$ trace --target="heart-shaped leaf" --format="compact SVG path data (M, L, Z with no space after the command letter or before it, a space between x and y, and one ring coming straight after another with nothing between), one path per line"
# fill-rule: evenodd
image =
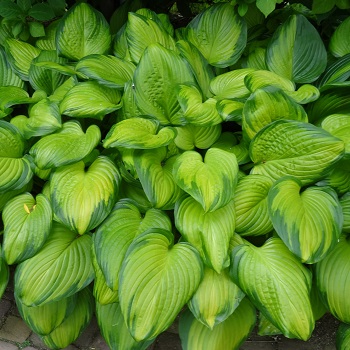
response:
M310 337L314 327L314 319L309 296L311 285L311 272L293 255L279 238L270 238L263 246L258 248L248 243L236 246L233 250L231 255L232 261L230 270L230 274L234 281L272 324L282 331L286 337L306 340Z
M238 164L235 155L217 148L210 148L206 153L204 159L197 151L186 151L177 158L174 164L173 172L174 178L178 186L188 193L201 204L205 212L209 212L214 211L228 204L233 197L234 190L237 182Z
M54 213L58 221L70 228L72 230L82 234L98 226L107 216L112 209L114 205L118 191L121 178L118 170L112 161L105 156L99 156L86 171L84 161L77 162L71 165L63 166L56 169L50 180L50 197Z
M194 247L188 243L178 243L173 246L173 233L163 229L150 229L137 237L130 246L125 257L120 274L120 306L129 331L136 341L152 339L169 327L181 309L191 297L197 288L202 278L203 270L202 263L198 253Z
M91 237L87 234L77 238L76 233L70 231L58 223L54 223L52 230L46 242L40 251L36 255L31 258L26 260L17 266L15 276L15 285L16 295L25 306L38 306L70 296L81 290L93 280L94 274L91 259ZM34 285L32 281L37 281Z
M301 261L309 264L317 262L323 259L334 247L337 243L341 232L343 221L342 211L335 191L328 187L324 187L312 186L301 192L301 182L292 177L286 177L275 182L270 190L268 197L270 216L274 227L277 233L291 251L301 259Z

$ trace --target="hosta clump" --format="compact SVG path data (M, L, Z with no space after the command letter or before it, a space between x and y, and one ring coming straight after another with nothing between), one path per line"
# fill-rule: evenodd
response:
M0 26L0 208L2 215L3 236L0 263L0 295L5 290L9 276L8 265L15 265L15 296L20 315L51 349L64 348L76 340L91 319L94 310L103 336L112 350L145 349L180 316L180 336L183 349L238 349L253 329L259 311L259 334L279 334L308 341L316 321L327 310L343 322L338 334L338 346L346 348L350 313L346 294L350 271L347 261L350 226L350 131L348 18L344 20L333 33L324 29L322 20L313 21L319 13L333 14L315 1L312 9L285 4L276 12L260 2L220 3L210 7L193 18L186 27L175 29L167 16L142 7L138 0L123 3L123 11L133 7L124 24L120 15L119 31L112 37L108 21L88 3L78 3L46 28L46 34L39 39L17 40L2 18Z

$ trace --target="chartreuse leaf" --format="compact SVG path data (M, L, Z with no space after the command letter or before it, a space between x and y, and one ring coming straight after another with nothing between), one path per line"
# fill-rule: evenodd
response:
M256 69L261 70L267 70L266 61L265 59L266 55L266 48L264 47L257 47L251 51L247 57L245 61L243 59L242 65L243 67Z
M187 125L176 128L177 132L177 135L174 141L177 147L183 150L193 150L194 148L205 149L209 148L221 135L221 124L216 125L208 127L194 125L192 124L187 124Z
M224 73L215 77L210 83L210 89L215 96L215 98L220 100L222 99L245 98L249 96L250 92L245 84L245 78L249 73L254 72L254 69L248 68L239 69Z
M31 161L27 155L23 156L25 147L24 140L18 128L8 122L0 120L0 192L18 190L24 187L32 179L33 173L31 169Z
M57 218L60 222L81 235L90 230L98 226L107 216L112 209L114 205L118 191L121 178L118 170L112 161L107 156L100 156L86 169L83 161L57 168L51 177L50 182L50 197L53 210Z
M179 84L177 88L177 98L178 100L184 115L183 118L189 123L200 126L207 126L205 127L213 126L219 124L223 121L221 117L216 108L217 99L211 98L203 101L201 91L193 84L187 83L189 84Z
M234 154L217 148L210 148L206 153L204 159L197 151L186 151L177 158L174 164L173 173L176 184L201 204L205 212L212 212L224 206L230 202L233 197L234 190L237 183L238 165L236 158Z
M249 175L240 179L236 188L234 198L234 208L236 216L236 227L235 232L236 232L243 236L263 235L269 233L273 228L269 215L267 197L273 182L270 178L263 175Z
M191 244L182 242L173 245L174 239L172 232L162 229L150 229L134 239L127 252L120 273L120 283L119 287L120 307L130 333L136 341L151 340L170 326L181 309L188 301L198 287L203 275L203 266L197 250Z
M350 17L347 17L337 28L334 32L330 40L329 45L329 51L336 57L342 57L350 53L350 42L348 34L350 29Z
M24 81L18 76L16 74L11 68L4 50L1 46L0 49L0 86L16 86L22 88L24 87Z
M237 62L241 55L246 45L247 39L247 27L245 22L235 11L234 7L227 3L222 4L217 4L210 7L198 15L188 24L186 34L186 39L196 46L210 64L216 67L227 67Z
M50 101L60 103L71 88L76 85L78 81L77 80L75 77L70 77L60 86L55 90L53 94L48 97Z
M122 106L121 108L118 112L118 116L120 116L121 120L137 117L141 116L142 114L138 108L136 104L136 101L134 91L134 86L132 80L131 80L127 82L126 81L124 88L124 92L122 96L121 102Z
M24 305L29 306L38 306L70 296L81 290L93 280L94 273L91 261L91 237L87 234L78 238L76 234L58 223L54 223L50 234L41 250L34 256L19 264L16 269L15 280L15 287L17 296ZM37 281L33 286L32 280Z
M216 108L223 121L234 121L240 124L241 124L242 120L242 113L244 105L243 101L223 99L225 100L221 100L216 103Z
M94 299L91 291L89 287L86 287L78 293L76 303L74 308L68 317L56 328L49 334L41 337L42 341L51 349L59 349L66 348L70 344L75 341L91 321L93 314L95 305L94 304Z
M297 103L280 89L273 87L266 87L257 90L249 97L244 105L243 112L243 120L242 127L246 135L251 139L256 135L258 131L275 120L286 119L307 122L308 118L306 113L302 106Z
M334 114L327 117L322 121L321 126L324 129L334 136L344 141L345 145L345 157L349 158L350 154L350 114Z
M223 269L229 266L229 245L235 229L235 214L233 202L232 200L226 205L212 212L205 212L200 204L196 200L189 196L184 196L176 203L175 210L175 225L186 241L190 243L197 249L206 265L213 268L217 273L221 273Z
M249 243L237 246L233 249L231 257L232 261L230 269L230 274L233 280L272 324L282 331L285 336L291 338L298 338L306 341L310 336L314 327L314 319L310 302L309 295L311 287L311 272L293 255L279 238L271 238L261 247L256 247Z
M326 175L332 165L336 163L344 154L344 142L333 136L324 130L320 128L310 124L297 121L278 120L271 123L257 133L250 145L250 156L255 165L251 172L254 174L262 174L268 176L274 180L286 175L290 175L295 177L300 180L303 185L310 183L320 179Z
M9 267L8 266L3 258L1 256L0 261L0 298L2 297L7 287L9 281L10 275ZM0 247L0 252L1 250L1 245Z
M56 32L59 22L59 20L58 20L51 22L45 29L45 36L41 37L36 40L35 45L38 48L42 50L56 50L56 46L55 41Z
M58 72L40 67L35 64L48 61L64 65L68 60L64 58L58 56L56 51L48 51L44 50L35 58L33 60L29 69L29 81L32 87L36 90L41 90L46 91L47 95L51 95L67 78L67 76L63 75Z
M188 41L184 40L179 40L176 44L177 49L179 50L181 55L185 58L190 65L192 71L195 77L197 83L204 96L208 98L212 96L212 94L209 89L210 82L215 76L213 69L206 60L201 53L193 44Z
M103 305L97 302L96 305L96 315L99 327L102 335L109 347L114 350L146 350L153 341L154 340L149 340L137 342L131 335L125 323L120 307L119 303L114 303L106 305Z
M93 118L102 120L104 116L120 108L122 106L119 104L121 97L119 90L106 87L101 85L94 81L88 81L86 82L82 82L75 85L66 93L60 105L60 113L73 117L84 118Z
M22 80L27 81L29 80L29 71L31 66L32 60L40 54L41 50L33 46L28 43L17 40L10 38L12 39L7 39L6 43L5 48L9 62L11 66L15 72Z
M74 308L77 301L77 294L74 294L66 298L61 299L57 301L46 303L40 306L27 306L21 302L17 295L15 290L15 298L17 307L20 314L22 318L31 329L36 333L41 336L50 334L52 331L64 322L64 321L71 313Z
M162 209L166 210L174 208L175 203L183 193L180 187L177 186L172 171L175 163L178 156L174 156L166 159L167 152L166 147L159 147L161 148L146 150L139 150L134 153L134 163L137 174L148 199L154 208Z
M204 273L204 277L195 293L188 304L189 307L196 319L212 330L219 324L227 319L237 308L245 295L232 281L229 277L228 270L223 270L221 274L219 274L213 270L205 267Z
M179 331L183 350L202 349L220 350L227 349L238 350L243 342L248 338L256 322L256 310L247 298L244 298L240 303L237 308L227 319L216 326L211 330L196 319L189 310L186 311L181 315L179 327Z
M111 36L108 23L101 13L96 10L90 5L86 3L78 3L70 9L60 21L57 28L56 37L56 47L58 54L74 61L91 54L104 54L109 51L111 43Z
M30 154L33 158L37 166L42 169L46 169L71 164L81 160L90 153L98 144L101 138L101 133L98 126L92 125L87 128L86 133L82 130L80 123L77 121L70 121L63 124L62 129L53 134L45 136L35 143L30 150Z
M97 80L100 84L108 87L113 88L123 89L126 82L132 79L133 74L135 69L135 65L131 62L109 55L103 55L93 54L88 56L84 57L79 61L75 67L75 71L82 73L88 77L92 79Z
M336 335L336 348L340 350L348 350L350 347L350 326L349 324L341 323L338 328Z
M314 277L310 295L310 299L313 312L315 320L316 321L322 318L326 312L328 312L327 308L323 303L316 283L316 279Z
M106 280L104 274L99 265L96 258L95 250L92 248L92 262L95 274L94 282L93 287L93 293L95 300L99 303L104 305L107 304L114 303L119 301L118 291L113 290L107 285Z
M12 113L13 109L12 106L22 104L28 103L32 102L30 98L28 93L23 89L19 87L13 86L1 86L0 89L0 94L2 98L0 102L0 119Z
M316 29L312 25L303 15L292 15L277 29L267 47L266 62L269 70L296 83L309 83L315 81L321 74L325 70L327 62L327 54L322 40Z
M16 190L12 190L8 191L0 192L0 212L1 212L7 203L13 198L18 195L22 193L31 191L32 187L32 181L31 181L24 186L23 187Z
M151 208L142 214L139 206L130 199L122 199L117 203L108 217L99 227L94 236L94 250L96 254L96 259L105 277L107 285L114 291L118 291L119 277L119 272L126 252L133 240L146 230L153 228L159 228L167 230L171 230L171 223L169 218L163 211Z
M167 127L159 128L159 121L136 117L120 121L111 128L103 142L103 146L106 148L115 147L121 147L137 149L150 149L165 146L172 142L176 136L177 133L175 128L171 127Z
M194 77L186 61L178 54L165 48L159 44L150 44L146 49L135 71L134 78L134 83L135 97L137 106L143 114L149 115L159 120L161 124L166 125L170 124L179 125L185 124L185 120L181 109L177 99L176 86L181 83L190 82L194 83Z
M343 216L339 201L335 191L328 187L324 187L312 186L301 192L302 185L300 181L292 177L284 177L273 184L268 196L268 200L270 216L274 227L277 233L289 249L305 263L310 264L320 261L332 250L337 243L340 235L343 222Z
M51 230L52 222L52 211L50 203L46 196L39 193L35 199L30 193L24 193L12 199L5 207L3 213L4 232L3 245L3 255L6 261L9 265L21 262L33 256L38 252L45 242Z
M350 263L348 258L350 253L350 245L347 237L341 236L339 243L335 247L325 258L316 264L316 270L315 270L317 286L321 294L322 301L327 307L331 314L343 322L348 323L350 322L349 301L347 290L348 290L350 281L347 277L349 273Z
M345 233L350 233L350 192L348 192L340 198L340 203L343 214L343 220L344 218L342 230Z
M129 12L126 28L126 36L128 47L132 61L138 63L144 51L149 45L157 43L170 50L176 50L175 40L170 36L157 16L154 12L152 18L147 17L142 14Z
M261 313L259 313L259 314L258 335L263 336L270 336L282 334L282 332L276 327Z

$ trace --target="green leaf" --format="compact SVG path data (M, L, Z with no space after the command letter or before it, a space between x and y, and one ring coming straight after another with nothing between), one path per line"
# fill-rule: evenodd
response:
M343 214L344 221L343 224L342 231L345 233L350 233L350 192L348 192L340 198L340 203Z
M330 39L329 46L329 51L336 57L342 57L350 53L350 40L348 35L350 28L350 17L347 17L337 28Z
M229 258L229 244L235 230L235 217L234 204L232 200L226 205L212 212L205 212L200 204L196 200L189 196L183 196L176 204L174 214L176 227L179 231L184 239L193 245L198 251L202 259L206 265L213 268L217 273L221 273L224 268L228 267L230 263Z
M86 169L83 161L57 168L51 177L50 182L50 197L53 210L57 218L60 222L81 235L90 230L98 226L107 216L112 209L114 205L118 191L121 178L118 170L112 161L107 156L100 156Z
M218 101L216 104L216 108L223 121L233 121L238 123L241 124L242 120L242 113L244 105L244 103L240 101L223 99L225 100Z
M3 211L4 234L3 237L3 255L7 263L11 265L15 263L19 263L35 255L40 249L46 241L51 230L53 216L51 206L49 200L43 195L39 193L35 199L30 193L25 193L17 196L7 203Z
M167 152L166 147L159 147L161 148L146 150L140 150L135 152L134 157L134 163L137 174L148 199L154 208L166 210L173 209L176 201L178 200L183 193L183 191L176 185L173 174L173 167L176 160L177 156L170 157L169 159L166 159Z
M311 124L294 121L279 120L269 124L259 132L255 136L250 145L250 156L255 165L250 173L257 174L262 174L268 176L274 180L287 175L293 176L301 181L303 185L314 182L323 178L329 171L332 165L342 158L344 151L344 142L334 137L324 130Z
M35 19L39 21L48 21L54 18L55 14L53 10L49 4L41 3L36 3L38 4L34 4L30 9L29 8L28 15Z
M215 4L199 14L188 24L186 34L186 40L190 41L203 55L210 64L216 67L225 68L237 62L241 55L247 43L247 27L245 22L235 11L233 6L227 3Z
M74 308L69 316L56 328L48 335L41 337L42 341L51 349L57 349L66 348L70 344L76 340L83 331L88 325L92 319L94 308L94 300L90 288L87 287L80 291L77 296L77 301Z
M335 5L336 0L313 0L312 3L312 11L316 14L321 14L326 13L332 10Z
M111 43L111 35L109 31L109 26L106 20L101 13L96 10L89 4L81 2L70 8L70 9L60 21L57 28L56 39L56 44L57 50L60 56L64 56L74 61L76 61L90 54L105 54L109 51Z
M328 187L311 186L301 192L301 182L292 177L286 177L275 182L270 190L268 197L270 217L277 233L289 249L305 263L312 264L322 260L334 247L337 243L341 232L343 221L342 211L336 193Z
M220 137L221 133L221 124L209 127L205 127L189 124L184 126L176 127L177 135L174 141L177 147L183 150L194 150L195 148L204 149L208 148Z
M320 91L314 86L310 84L305 84L300 86L300 88L296 91L286 92L287 95L291 97L294 101L300 104L307 104L312 102L316 100L320 97Z
M134 87L136 102L137 106L143 114L149 115L159 120L162 125L166 125L170 124L177 125L182 125L186 123L181 109L177 99L177 95L175 89L177 85L186 82L194 82L194 78L190 69L184 59L173 51L168 50L159 44L150 44L146 49L135 71L134 78Z
M32 178L33 174L31 168L31 161L27 155L23 156L25 147L24 140L19 130L10 123L0 120L0 192L18 190L24 187Z
M247 100L243 109L243 120L242 127L245 134L251 139L265 126L276 120L286 119L307 122L308 118L306 113L302 106L297 103L280 89L273 87L266 87L256 90Z
M56 32L59 22L59 20L58 20L51 22L45 29L45 36L41 37L36 40L35 45L36 47L42 50L48 50L48 51L52 50L56 50L56 46L55 41Z
M119 277L119 272L126 252L133 240L146 230L153 228L159 228L167 230L171 230L171 223L168 217L163 211L151 208L142 214L139 206L129 199L122 199L117 203L108 217L99 227L94 236L94 248L96 255L97 262L101 269L105 277L107 285L114 291L118 291Z
M30 8L31 6L31 2L33 1L29 0L17 0L17 3L19 7L20 7L23 12L27 12Z
M75 85L68 91L60 105L60 113L73 117L82 118L93 118L101 120L108 114L120 108L121 107L120 103L121 95L117 89L111 89L101 85L94 81L89 81L85 82L82 82Z
M168 33L155 13L154 12L152 18L149 18L138 13L134 13L130 12L128 15L128 21L126 27L126 38L132 62L138 63L145 49L152 44L159 44L163 47L170 50L176 50L175 40Z
M33 158L36 165L42 169L47 169L75 163L81 160L93 151L101 139L101 133L97 125L92 125L87 128L86 133L84 133L80 124L78 121L70 121L63 124L62 129L53 134L45 136L35 143L30 150L30 154Z
M16 74L11 68L4 50L1 46L0 49L0 87L5 86L15 86L20 88L24 88L24 83Z
M263 246L258 248L248 243L238 246L234 248L231 255L232 261L230 273L232 279L237 284L264 316L288 338L298 338L306 341L311 335L314 328L314 319L310 302L309 295L311 287L311 273L288 249L279 238L270 238Z
M115 303L106 305L101 305L100 303L96 303L96 314L99 327L102 335L108 345L111 349L118 350L146 350L153 341L142 341L138 342L131 336L129 331L125 323L120 307L119 303Z
M204 159L197 151L186 151L177 158L174 164L173 173L175 181L179 187L189 194L201 204L205 212L212 212L224 206L230 202L233 196L234 189L237 183L238 165L235 155L217 148L210 148L206 153Z
M350 327L348 324L342 323L341 323L338 328L336 335L336 348L340 350L346 350L349 348L350 344Z
M220 350L225 349L231 349L235 350L239 349L241 345L248 337L252 331L256 321L256 310L246 297L241 302L238 307L226 320L219 324L211 330L196 319L189 310L185 311L181 316L180 320L179 331L183 350L202 349Z
M2 98L0 102L0 118L2 118L12 113L13 109L11 108L12 106L22 104L35 102L33 101L32 101L27 92L23 89L19 87L15 86L4 86L0 87L0 94Z
M7 19L13 19L17 18L22 15L22 10L19 6L19 5L9 0L3 0L1 1L0 12L0 16L1 16Z
M237 308L245 295L232 281L229 277L228 270L223 270L221 274L219 274L213 270L205 267L204 273L204 277L197 290L188 304L189 308L198 321L199 321L212 330L219 324L227 319Z
M293 15L277 29L267 47L266 62L269 70L296 83L309 83L315 81L321 74L325 70L327 62L327 54L322 40L317 31L305 17L301 15Z
M12 190L8 191L0 192L0 212L4 210L3 209L8 202L13 198L18 195L22 193L31 191L32 187L32 180L25 185L23 187L16 190Z
M6 53L10 64L15 73L23 80L28 81L29 79L29 70L31 66L32 60L40 54L41 50L33 46L28 43L24 42L14 39L7 39L5 47Z
M88 234L77 238L77 234L54 222L51 233L43 247L36 255L31 258L26 260L17 266L15 276L15 284L16 294L20 301L27 306L39 306L51 302L57 301L63 298L71 296L85 287L93 280L94 274L91 259L91 238ZM32 281L37 281L34 285Z
M261 313L259 313L258 335L263 336L268 336L279 335L283 333L276 327Z
M9 268L4 259L0 258L0 272L1 270L0 277L0 297L1 299L3 295L8 285L8 284L10 277L10 273ZM1 246L0 248L1 250Z
M160 128L158 121L141 118L136 118L138 117L120 121L111 128L103 142L103 146L106 148L115 147L121 147L137 149L152 149L169 145L175 138L177 133L175 128L167 127Z
M240 179L236 188L234 198L234 208L236 216L236 227L235 232L239 233L242 236L254 236L267 234L272 231L273 227L269 215L267 197L273 182L270 178L263 175L249 175Z
M136 341L151 340L170 326L182 308L191 297L197 288L202 278L203 270L202 263L198 253L194 247L187 243L178 243L173 245L174 238L172 233L163 229L150 229L137 237L130 246L125 256L120 274L120 307L130 333Z
M217 99L211 98L204 101L202 99L202 94L200 90L193 84L187 83L189 84L179 84L177 87L177 98L183 112L183 117L187 123L190 123L194 125L203 126L207 127L217 125L221 123L222 119L216 108Z
M133 78L132 77L135 69L135 65L128 61L109 55L107 56L94 54L83 58L78 62L75 68L76 71L82 73L93 80L97 80L100 84L108 87L113 88L123 89L126 82Z
M257 8L263 13L265 17L266 17L275 10L276 4L280 1L272 0L257 0L256 3Z
M40 37L44 37L45 35L45 28L43 24L42 23L33 21L28 23L30 34L31 36L35 38Z
M64 321L72 312L77 302L77 294L74 294L69 297L61 299L57 301L46 303L40 306L27 306L22 303L15 293L15 298L17 307L20 314L22 318L30 328L32 330L36 333L41 336L50 334L56 328L61 325Z
M349 262L350 246L348 239L344 236L342 236L339 242L335 247L324 259L317 263L315 271L317 286L320 292L323 303L326 305L331 314L343 322L348 323L350 322L349 301L347 291L349 287L350 281L347 277L350 266Z

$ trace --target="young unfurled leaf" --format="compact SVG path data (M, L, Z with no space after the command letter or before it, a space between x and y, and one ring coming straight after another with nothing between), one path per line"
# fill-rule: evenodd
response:
M176 136L176 128L168 127L159 128L159 123L156 121L143 118L139 118L135 118L127 119L119 122L112 127L103 142L104 148L116 147L120 147L138 149L149 149L167 146Z
M78 3L70 9L60 21L57 28L56 37L56 47L59 55L66 57L74 61L76 61L90 54L104 54L109 51L111 43L111 36L108 23L101 13L96 10L90 5L86 3Z
M233 200L226 205L212 212L205 212L200 203L191 197L183 197L176 203L175 210L175 225L186 241L190 242L198 251L206 265L212 267L217 273L221 273L223 269L229 266L229 245L235 229L235 214Z
M84 133L79 122L75 121L71 121L64 123L62 129L53 134L45 136L35 143L30 150L30 154L33 158L37 166L42 169L47 169L70 164L80 161L92 151L96 147L99 142L101 137L101 133L97 125L91 125Z
M188 193L201 204L205 212L212 212L228 204L233 197L234 190L237 182L238 168L238 164L235 155L217 148L210 148L203 159L201 155L195 151L187 151L180 155L174 164L173 172L174 178L178 186Z
M85 287L93 280L94 274L91 259L91 236L85 235L77 238L77 234L69 230L58 223L54 223L52 230L46 242L40 251L34 256L18 265L16 269L15 282L16 295L25 306L39 306L51 302L57 301L63 298L71 296ZM35 279L36 283L32 284Z
M137 237L130 246L125 256L120 274L120 306L128 328L134 339L138 341L154 339L160 333L170 326L181 309L191 297L197 288L202 278L203 271L202 262L196 249L188 243L178 243L173 246L173 233L163 229L150 229Z
M314 319L309 296L311 285L311 272L293 255L279 238L270 238L263 246L258 248L248 243L238 246L233 249L231 257L232 261L230 270L230 274L234 281L272 324L282 331L285 336L291 338L298 338L306 341L311 335L314 328Z
M212 330L198 321L196 319L189 310L185 311L180 318L180 322L179 331L183 350L202 349L220 350L227 349L238 350L243 342L248 338L256 322L256 310L247 298L244 298L240 303L236 310L224 321L219 324Z
M315 81L321 74L325 70L327 62L327 53L322 40L316 29L312 25L303 15L291 15L275 32L267 47L266 62L269 70L296 83L309 83Z
M295 121L279 120L271 123L257 133L250 145L250 156L255 165L251 172L254 174L262 174L270 177L274 180L287 175L293 176L300 180L303 185L311 183L324 177L330 169L344 154L344 142L328 133L324 130L311 124Z
M221 274L219 274L213 270L205 267L204 273L204 277L195 293L189 302L188 305L191 311L197 320L201 322L212 330L220 323L225 321L237 308L245 295L232 281L229 277L227 270L223 270Z
M38 252L45 242L50 232L52 224L52 211L49 200L42 194L37 195L36 200L30 193L26 193L13 198L5 207L3 213L4 230L3 249L3 255L9 265L23 261L33 256Z
M310 264L320 261L332 250L337 243L340 235L343 223L343 216L339 201L335 191L327 187L312 186L301 192L301 182L292 177L286 177L275 182L270 190L268 197L270 216L274 227L277 233L291 251L300 258L302 262Z
M119 188L121 178L118 170L112 161L107 156L100 156L86 169L83 161L57 168L50 179L50 197L54 213L60 222L81 235L90 230L98 226L107 216L112 209L114 205Z
M225 3L221 3L212 6L198 15L188 24L186 32L186 40L190 41L203 55L210 64L217 67L227 67L237 62L241 55L246 45L247 39L247 27L245 21L236 13L234 8L231 4Z

